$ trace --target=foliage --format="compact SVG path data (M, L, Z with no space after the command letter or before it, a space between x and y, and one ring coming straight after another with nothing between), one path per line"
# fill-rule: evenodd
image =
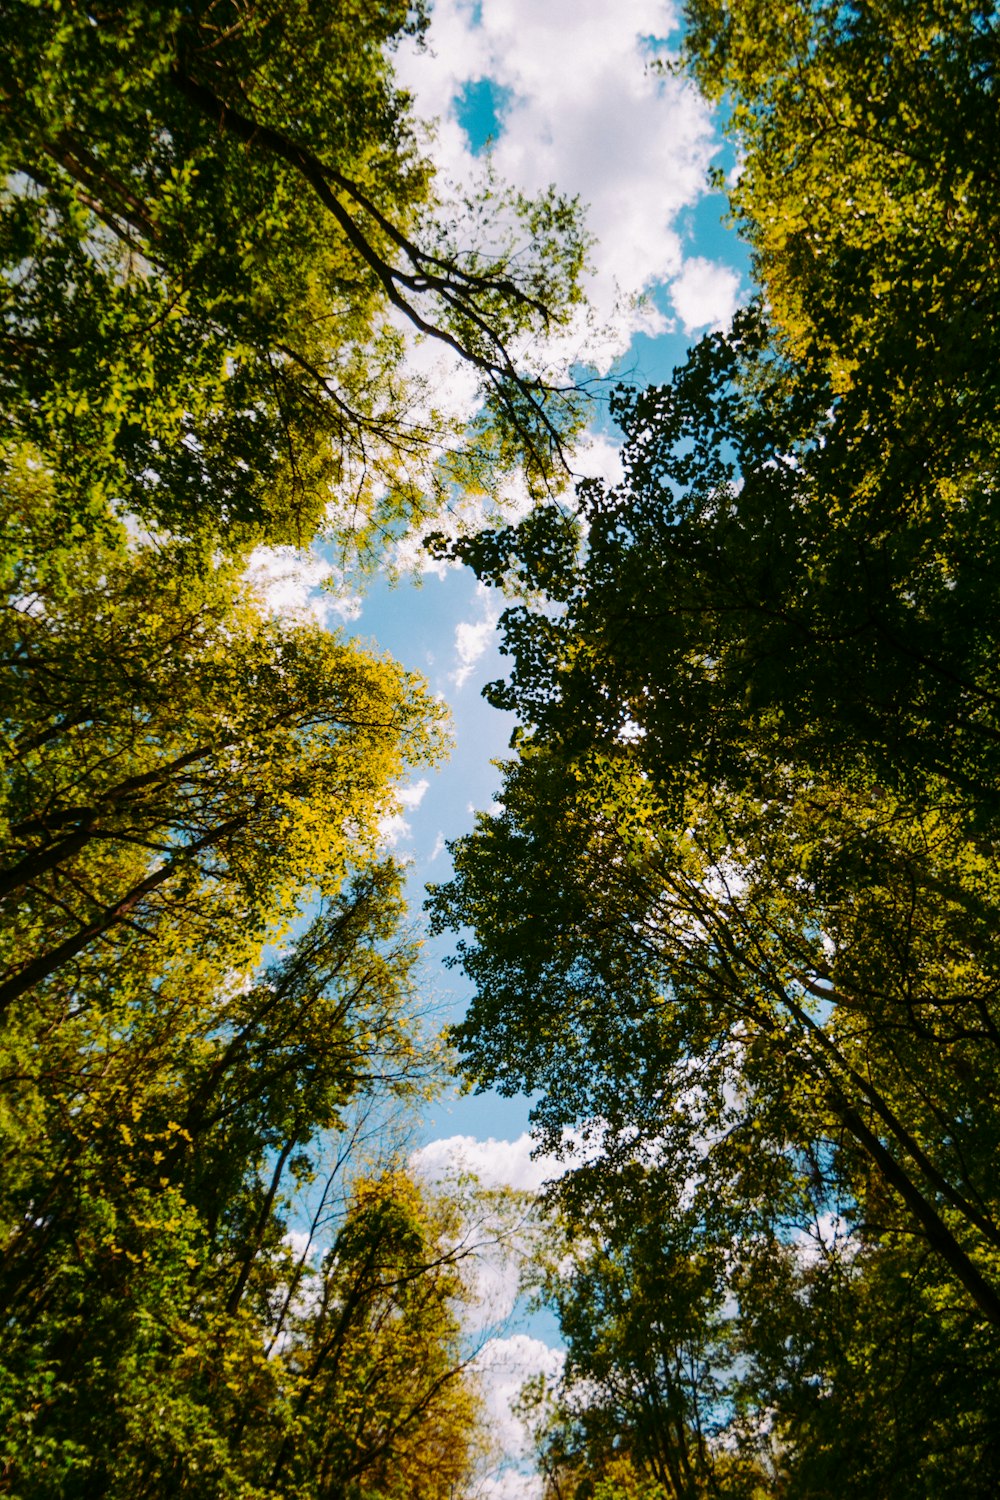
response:
M457 1310L466 1294L455 1262L461 1254L446 1248L458 1236L458 1217L444 1205L429 1205L403 1173L361 1186L333 1256L337 1273L327 1282L315 1313L307 1316L308 1342L292 1359L300 1381L296 1404L302 1432L288 1437L275 1462L272 1484L285 1467L316 1484L321 1495L339 1487L347 1494L373 1491L389 1500L433 1500L450 1495L467 1476L470 1440L477 1408L470 1387L462 1378Z
M394 84L389 52L402 36L424 31L424 9L396 0L350 5L203 0L194 6L123 3L100 9L12 0L0 12L8 42L0 74L0 167L7 185L0 228L6 295L2 399L6 442L30 444L53 471L62 523L83 534L123 511L184 536L208 532L236 549L257 538L306 544L321 526L360 550L439 505L455 483L490 483L490 472L522 460L533 483L544 483L561 464L561 444L578 420L576 392L557 390L517 352L528 334L558 327L577 298L583 243L575 209L551 194L529 203L495 187L465 206L441 202L408 99ZM477 372L484 402L472 446L464 445L406 360L405 328L449 349Z
M989 1494L996 1471L995 1418L998 1371L994 1338L986 1325L952 1296L927 1248L903 1239L889 1246L866 1226L853 1230L820 1206L830 1202L831 1176L816 1170L802 1192L803 1219L792 1235L745 1211L741 1228L724 1243L710 1225L666 1200L659 1173L633 1169L624 1183L601 1183L588 1227L559 1212L543 1269L542 1293L558 1315L569 1347L566 1374L554 1389L536 1382L524 1398L549 1496L555 1500L603 1494L637 1496L823 1497L844 1486L851 1494L884 1496ZM698 1301L714 1256L717 1280L714 1305ZM661 1218L642 1217L643 1203L665 1210ZM723 1197L729 1189L721 1170L714 1181ZM813 1196L813 1223L805 1218L807 1197Z
M477 1460L478 1406L460 1345L458 1310L465 1295L453 1206L423 1193L365 1141L392 1108L423 1097L438 1084L443 1058L418 1021L415 943L404 930L403 872L379 850L379 821L396 809L395 785L408 767L430 762L442 749L441 713L417 680L333 633L269 616L231 565L192 543L93 537L66 552L48 471L27 461L11 474L7 510L22 547L8 559L3 617L3 1011L0 1023L0 1287L6 1331L0 1366L0 1486L4 1493L55 1496L325 1496L335 1476L345 1500L409 1494L444 1500Z
M997 781L996 317L994 147L977 148L996 101L996 17L979 6L693 4L687 57L704 86L728 104L745 163L732 202L754 250L762 297L726 333L705 338L664 388L618 394L625 480L580 486L576 517L555 506L454 548L488 584L515 583L525 601L503 617L511 674L487 693L520 721L496 810L454 846L455 879L431 893L434 922L454 932L477 998L455 1035L475 1082L533 1091L540 1142L567 1151L567 1131L582 1131L588 1159L555 1195L570 1248L542 1283L570 1339L570 1379L555 1404L568 1473L593 1477L618 1442L641 1475L675 1495L754 1492L793 1496L992 1493L997 1486L995 1328L1000 1322L1000 1202L997 1197ZM699 1397L734 1468L723 1476L671 1474L697 1425ZM710 1268L704 1302L689 1294L661 1352L657 1336L693 1266ZM695 1371L677 1425L670 1360ZM651 1439L642 1398L651 1389L659 1405Z
M729 109L729 130L745 161L731 198L737 222L750 243L775 334L795 365L794 382L822 381L839 416L831 429L843 470L828 499L840 509L861 509L881 491L881 520L923 509L944 528L967 488L991 468L997 445L996 341L998 282L992 246L996 237L998 40L994 7L971 0L865 0L790 4L779 11L755 0L689 0L685 54L701 86Z
M164 953L172 941L209 951L218 937L238 964L241 952L291 916L311 887L335 889L351 864L371 857L380 818L393 807L392 784L405 763L418 764L439 751L438 712L414 679L314 625L287 625L262 613L233 573L185 544L115 549L96 541L78 547L71 574L23 561L12 569L3 621L7 716L3 806L6 830L1 896L7 918L0 1003L5 1010L27 991L54 984L60 997L68 964L78 1005L91 985L90 954L104 967L117 946L135 963L149 942ZM41 480L35 475L31 502L45 520Z
M738 1388L733 1349L734 1316L726 1308L728 1246L719 1231L723 1220L734 1221L719 1204L712 1223L703 1208L677 1195L676 1184L633 1163L610 1186L607 1177L579 1169L552 1216L551 1231L535 1271L536 1295L557 1313L567 1348L566 1368L554 1390L539 1382L525 1392L524 1404L552 1500L669 1500L706 1495L754 1497L767 1476L738 1445Z
M402 873L388 861L357 876L321 910L287 954L255 977L232 972L217 944L214 966L198 946L144 967L112 957L100 1004L52 1007L5 1029L2 1062L5 1152L0 1280L8 1324L1 1369L5 1483L10 1492L56 1495L327 1495L332 1464L350 1500L363 1494L449 1496L476 1456L477 1408L460 1347L457 1313L465 1295L451 1205L427 1199L397 1171L365 1182L364 1117L393 1099L409 1102L437 1083L438 1062L414 1019L416 946L400 933Z
M585 248L578 210L552 191L527 202L486 176L465 201L435 183L424 128L393 79L392 48L426 30L423 4L238 0L93 6L13 0L0 4L0 240L3 366L0 376L0 1136L0 1302L0 1493L44 1497L287 1496L289 1500L453 1500L481 1460L480 1408L461 1328L469 1250L457 1201L414 1183L402 1168L394 1117L439 1085L445 1055L420 1021L415 942L406 929L402 871L385 852L382 831L403 776L442 754L443 713L419 679L336 632L270 615L241 572L251 546L329 539L363 560L447 502L457 487L492 493L518 468L534 495L559 485L583 402L537 351L574 315ZM439 409L421 342L468 368L480 389L475 416Z
M60 1201L69 1240L60 1259L48 1245L34 1277L34 1299L14 1298L19 1318L3 1360L4 1481L7 1492L47 1495L328 1495L334 1482L346 1497L415 1495L442 1500L466 1480L474 1451L477 1402L459 1349L457 1311L464 1295L460 1267L440 1238L450 1224L447 1208L425 1200L399 1170L359 1183L327 1254L291 1252L282 1215L270 1216L265 1244L256 1247L246 1300L224 1303L234 1244L206 1243L205 1227L181 1192L162 1186L144 1192L127 1169L117 1188L84 1176L74 1214ZM252 1176L243 1185L248 1213L254 1209Z
M441 718L419 681L335 634L270 618L239 575L247 546L331 534L361 553L519 463L536 497L553 482L581 405L517 352L570 317L585 250L575 209L552 194L527 204L490 184L457 215L440 195L389 54L427 21L421 7L227 1L92 9L21 1L0 6L10 44L0 64L3 292L3 854L0 863L0 1300L0 1490L8 1494L445 1500L466 1485L478 1454L478 1403L460 1331L465 1245L459 1206L364 1153L365 1130L432 1087L441 1057L416 1020L415 946L404 930L400 872L377 842L400 775L440 752ZM744 164L731 199L754 256L761 297L655 391L618 393L625 480L581 485L575 516L555 504L454 548L487 583L514 584L523 602L503 617L513 672L490 696L521 719L499 806L454 846L454 879L431 894L434 924L452 930L477 998L455 1036L474 1081L533 1092L539 1141L573 1166L551 1194L534 1289L558 1315L568 1349L563 1381L525 1393L549 1500L810 1500L994 1495L1000 1481L998 984L997 375L996 15L972 0L689 1L685 62L729 114ZM472 433L449 429L411 363L413 333L468 363L485 399Z

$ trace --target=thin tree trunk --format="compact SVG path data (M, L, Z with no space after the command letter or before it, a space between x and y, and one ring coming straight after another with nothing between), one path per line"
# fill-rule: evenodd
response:
M870 1156L887 1182L897 1191L922 1227L931 1246L947 1264L989 1322L1000 1329L1000 1295L979 1271L933 1207L878 1137L836 1089L831 1089L830 1104L836 1115Z
M160 867L76 934L48 952L39 956L0 986L0 1018L4 1015L11 1004L31 988L49 977L117 923L146 896L169 880L180 869L187 858L219 841L246 823L245 815L229 821L193 843L184 847L179 856Z

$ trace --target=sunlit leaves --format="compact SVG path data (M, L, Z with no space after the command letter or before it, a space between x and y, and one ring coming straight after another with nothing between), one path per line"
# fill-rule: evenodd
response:
M0 390L10 437L30 442L53 469L63 523L90 531L123 510L182 535L209 534L235 549L259 539L304 544L323 528L351 554L374 555L403 528L438 510L459 482L493 487L512 466L523 465L532 485L543 485L561 469L561 445L581 419L577 394L521 353L526 339L561 326L578 298L584 243L576 210L553 195L529 204L498 188L471 206L480 219L470 246L458 205L439 202L407 97L393 85L391 44L426 24L422 10L391 1L364 7L281 5L116 6L96 20L81 6L8 5L0 168L7 180L0 234L6 288L4 377ZM448 411L411 356L413 334L471 366L480 385L478 434L467 431L471 413Z

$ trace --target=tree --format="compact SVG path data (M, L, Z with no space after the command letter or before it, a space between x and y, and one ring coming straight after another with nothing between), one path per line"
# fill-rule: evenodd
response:
M653 1303L680 1359L687 1341L712 1351L693 1380L692 1400L714 1415L725 1409L713 1384L726 1367L718 1330L690 1292L690 1261L709 1272L708 1291L730 1297L739 1315L722 1345L769 1376L730 1386L726 1397L751 1475L759 1461L753 1437L775 1439L765 1465L820 1462L841 1473L851 1413L880 1411L882 1354L913 1338L912 1389L896 1382L892 1423L879 1416L869 1450L872 1495L890 1472L904 1494L932 1471L966 1484L971 1463L984 1496L995 1482L995 1380L987 1328L996 1325L997 1207L992 1165L999 1130L994 1097L996 983L983 968L993 948L986 918L973 947L965 908L941 893L955 884L954 827L913 829L898 813L848 804L853 839L815 781L802 797L793 828L788 785L762 807L712 795L710 806L685 806L686 828L676 831L632 753L571 769L536 743L504 780L503 807L455 847L456 877L433 898L438 923L468 929L457 956L477 989L471 1012L455 1036L476 1079L533 1091L540 1144L558 1150L568 1129L583 1133L589 1166L566 1178L558 1196L578 1234L579 1280L554 1236L551 1293L585 1379L581 1396L595 1431L621 1432L623 1417L603 1418L587 1383L608 1374L611 1400L638 1400L646 1380L661 1394ZM798 1270L805 1234L832 1218L847 1235L827 1284ZM680 1324L667 1326L671 1302L657 1279L677 1280ZM923 1418L945 1398L952 1402L931 1432ZM963 1368L968 1401L942 1371Z
M973 1471L984 1495L995 1485L995 1382L984 1327L1000 1323L999 1210L990 1162L999 1136L992 1081L998 1036L996 949L996 542L995 319L965 338L968 318L996 300L990 153L973 161L971 122L995 113L995 22L977 7L794 6L779 15L743 3L692 5L689 59L708 87L730 99L747 163L734 194L762 276L762 302L700 345L665 388L619 394L625 481L581 486L578 519L555 507L455 548L487 583L514 583L528 600L503 617L512 670L488 695L520 720L497 811L454 847L455 879L431 894L435 923L464 935L456 953L478 993L457 1038L474 1079L538 1092L535 1120L549 1148L572 1126L590 1133L598 1176L611 1185L637 1161L672 1189L739 1207L731 1242L744 1359L783 1373L746 1394L759 1416L789 1400L771 1467L789 1493L829 1493L852 1420L880 1423L852 1474L858 1493L954 1486ZM803 1271L796 1247L806 1206L834 1189L851 1237L830 1286ZM889 1364L861 1330L882 1295L885 1343L913 1336L913 1394L897 1389L899 1420L886 1421L877 1384ZM982 1376L983 1405L974 1413L942 1374L963 1358ZM770 1285L785 1317L768 1333L769 1304L753 1302ZM932 1436L925 1417L937 1400L951 1402ZM822 1320L811 1346L795 1306ZM851 1335L838 1346L836 1304Z
M457 1216L446 1202L429 1200L399 1171L359 1185L350 1213L332 1253L317 1309L303 1320L301 1343L288 1356L299 1383L294 1406L297 1423L277 1451L270 1483L282 1481L296 1495L304 1479L320 1493L353 1497L373 1492L389 1500L415 1495L420 1500L446 1500L467 1477L477 1407L460 1352L459 1308L467 1295L461 1279L461 1245Z
M0 1368L4 1486L46 1495L329 1494L334 1471L346 1493L449 1495L476 1453L477 1411L457 1340L465 1246L453 1234L457 1208L422 1195L398 1170L365 1183L371 1148L353 1137L359 1114L417 1096L436 1084L440 1061L414 1015L416 946L402 930L401 872L389 862L360 874L320 912L284 958L257 974L233 973L225 954L188 951L134 972L120 957L106 971L102 1008L46 1016L25 1048L8 1022L0 1053L6 1119L0 1281L6 1336Z
M944 1286L935 1259L919 1241L902 1239L887 1245L873 1223L850 1235L822 1224L810 1240L793 1246L775 1244L748 1256L737 1277L743 1325L737 1349L744 1360L741 1398L749 1419L764 1413L757 1440L768 1442L776 1493L819 1497L839 1488L860 1496L990 1494L997 1470L995 1431L997 1375L995 1340L967 1306L956 1305Z
M583 247L575 210L551 194L530 204L508 193L450 208L438 200L407 97L394 87L389 52L402 36L424 31L425 13L397 0L369 6L204 2L155 8L127 1L99 11L11 0L0 12L9 42L2 70L2 168L7 184L0 237L7 280L3 398L7 444L28 444L54 473L63 520L86 531L122 510L184 536L206 531L236 549L258 539L307 544L319 526L360 550L441 503L455 483L487 483L490 466L523 462L532 484L550 478L579 415L576 390L560 390L518 353L526 334L560 326L577 298ZM406 365L404 328L437 342L477 370L484 400L472 446L464 448Z
M535 491L552 481L579 413L577 395L512 351L570 315L583 253L576 211L551 194L530 205L498 191L456 213L437 198L406 99L394 87L388 51L425 18L405 5L228 4L86 7L0 4L11 42L0 65L0 241L5 289L2 454L0 861L0 1305L0 1491L63 1500L163 1496L453 1500L480 1456L479 1406L459 1327L465 1288L459 1206L411 1182L390 1147L390 1116L439 1084L443 1053L417 1016L416 944L403 926L402 871L385 854L382 830L401 776L441 754L443 716L419 679L336 633L271 617L242 574L247 548L259 541L308 543L319 526L362 553L441 503L458 483L488 487L502 468L522 464ZM484 397L472 434L441 422L408 365L408 327L476 368Z
M989 1327L949 1295L933 1256L913 1238L886 1242L875 1219L877 1191L865 1203L866 1222L850 1228L837 1212L866 1194L863 1177L836 1180L831 1153L815 1153L780 1221L767 1194L754 1197L745 1176L736 1195L725 1141L719 1136L704 1143L715 1160L711 1203L690 1186L679 1204L653 1156L610 1179L581 1168L552 1214L541 1266L541 1287L568 1344L567 1369L554 1389L536 1381L524 1394L523 1407L534 1432L537 1457L551 1500L650 1495L793 1496L816 1500L842 1487L859 1496L989 1494L995 1482L996 1351ZM770 1143L758 1134L755 1150L769 1154Z
M494 958L510 942L477 864L488 846L514 892L530 858L543 860L555 887L543 898L560 919L594 929L578 879L546 851L557 816L580 829L576 855L622 925L622 942L658 954L663 930L672 956L711 941L747 970L737 985L770 992L834 1109L860 1143L868 1109L937 1196L958 1190L967 1224L995 1244L995 1216L971 1162L994 1136L979 1099L996 1041L991 868L997 838L994 521L996 449L988 424L958 422L940 445L912 412L853 323L837 325L838 348L855 350L850 380L788 299L811 296L809 276L833 275L837 229L823 214L808 216L809 186L833 149L848 151L856 121L806 139L823 78L852 98L870 75L870 9L804 9L765 63L753 37L752 6L719 11L695 7L690 55L713 89L733 88L749 164L736 194L759 257L769 305L740 315L729 335L706 338L666 388L617 398L626 438L624 484L581 487L582 546L572 519L554 509L456 548L491 583L511 576L558 607L518 607L504 618L513 676L490 690L495 703L520 713L522 767L510 774L505 833L489 826L459 854L455 909L490 938L465 952L495 989ZM987 40L972 8L914 62L901 18L886 43L926 79L921 130L950 131L940 102ZM927 239L926 276L934 282L933 217L912 182L909 158L894 176L878 141L850 166L869 191L901 194L916 214L869 245L879 275L898 280L898 235ZM912 380L942 381L963 412L989 400L991 375L916 358ZM935 1205L912 1193L874 1137L865 1144L944 1254ZM818 252L807 276L776 227L781 215L805 215ZM929 194L953 191L956 153L943 152L919 165ZM956 278L940 293L939 326L959 329L966 295ZM993 75L969 65L967 112L978 109ZM964 1103L941 1067L942 1055L969 1084ZM931 1159L953 1151L966 1121L963 1163ZM473 1024L477 1059L499 1056ZM759 963L778 943L783 978ZM992 208L972 196L983 233ZM747 1012L746 988L723 1028ZM594 864L611 859L615 875L596 879ZM833 1010L811 1015L799 992ZM677 989L676 957L660 983ZM868 385L887 394L876 412Z
M538 1297L557 1314L567 1353L565 1368L554 1391L537 1381L524 1392L523 1402L535 1433L537 1454L552 1500L619 1500L690 1500L701 1495L752 1496L765 1474L739 1450L732 1344L733 1315L725 1310L733 1256L739 1254L734 1215L723 1207L724 1183L714 1213L705 1213L707 1198L680 1190L677 1181L635 1160L613 1177L581 1167L555 1190L533 1273Z
M616 489L584 484L578 496L586 534L586 562L577 558L574 522L552 507L518 527L459 544L458 550L488 582L502 582L511 572L567 609L565 620L549 620L536 610L511 610L504 621L515 659L512 683L491 688L496 703L522 713L561 741L611 746L634 725L643 732L642 754L679 798L688 772L735 787L753 786L757 769L773 760L862 774L930 804L946 795L975 808L974 823L985 832L995 825L996 746L1000 732L993 629L995 571L990 565L996 491L985 469L954 506L941 511L888 479L875 498L846 485L824 392L788 391L788 364L758 312L739 315L732 334L704 339L666 387L618 394L614 408L625 433L626 483Z
M6 1337L0 1368L0 1489L55 1497L330 1493L324 1444L355 1455L350 1500L398 1467L429 1500L448 1494L477 1446L474 1400L457 1349L453 1303L463 1295L453 1252L435 1241L450 1213L397 1180L384 1190L414 1221L409 1239L352 1267L349 1200L362 1174L365 1142L352 1135L358 1120L423 1095L439 1081L441 1051L417 1021L414 943L403 928L402 872L380 849L379 821L394 810L397 778L441 752L441 715L417 680L332 633L271 618L231 564L194 542L88 538L73 554L45 542L60 526L47 470L24 463L7 491L22 546L8 561L3 626L3 1012L0 1018L0 1291ZM335 1320L351 1285L362 1289L343 1326L370 1357L364 1374L352 1365L315 1401L310 1380L317 1297ZM400 1395L389 1330L427 1365ZM278 1483L279 1453L292 1442L316 1461ZM373 1403L368 1430L353 1425L361 1397ZM305 1251L294 1253L302 1215L312 1213ZM372 1307L382 1341L365 1345Z
M6 917L0 1004L4 1011L29 992L47 988L54 1004L64 1004L66 977L80 1004L92 984L88 957L99 947L98 975L105 974L110 947L136 954L148 940L163 950L164 934L210 949L216 932L235 958L240 931L251 948L294 913L313 886L335 890L351 864L371 858L381 817L393 806L392 784L403 768L439 753L439 716L416 680L314 625L287 625L262 613L232 567L216 569L198 548L180 543L121 551L95 540L78 549L71 578L52 563L35 564L30 532L25 558L13 565L5 614L6 760L3 790L7 834L0 887ZM45 517L43 478L35 476L33 503Z
M992 1322L1000 1315L993 1265L998 1247L997 1212L988 1164L999 1129L989 1087L996 1042L993 931L968 923L978 877L993 878L963 847L950 859L955 826L913 824L898 808L838 799L839 789L774 777L758 802L705 788L698 804L690 787L679 828L654 791L652 777L633 747L574 766L537 746L504 780L504 809L455 848L456 878L432 897L437 924L471 929L457 956L478 988L469 1017L455 1032L477 1077L543 1093L535 1114L553 1145L566 1126L601 1120L605 1153L631 1152L636 1138L680 1136L675 1172L691 1168L693 1124L670 1102L696 1085L713 1119L730 1120L746 1066L774 1100L776 1132L795 1140L847 1131Z
M775 334L795 367L794 381L821 381L836 416L827 433L841 464L837 509L914 520L923 507L942 525L994 466L997 446L996 317L1000 288L990 247L996 236L997 149L993 141L1000 56L994 11L976 0L863 0L851 5L795 3L778 12L753 0L690 0L684 59L709 97L723 102L745 163L730 196L737 222L749 242Z

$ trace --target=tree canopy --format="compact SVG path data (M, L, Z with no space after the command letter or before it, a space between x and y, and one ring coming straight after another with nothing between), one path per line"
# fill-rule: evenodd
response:
M312 887L336 889L351 864L370 857L402 767L436 754L438 713L414 679L314 625L286 625L260 611L234 572L182 544L123 551L94 542L77 547L71 579L24 562L13 566L4 630L7 701L18 706L8 719L4 814L8 831L0 896L10 920L0 988L0 1008L52 979L59 988L67 964L79 987L96 943L102 964L119 941L133 952L173 928L181 941L211 945L213 931L243 932L252 943L292 915ZM32 502L44 514L38 476L32 480Z
M499 187L465 203L443 203L409 99L392 81L391 47L426 27L425 10L395 0L369 5L254 3L175 5L52 6L19 0L0 9L8 42L0 74L0 167L8 183L0 231L6 290L3 402L6 445L26 444L53 469L64 521L85 531L123 511L183 536L206 530L233 548L261 538L304 545L322 527L358 551L439 507L455 484L490 484L489 474L521 462L531 482L542 484L563 466L562 445L579 419L579 399L521 353L527 335L557 328L577 299L584 244L575 209L552 194L529 204ZM471 437L444 415L406 357L406 330L440 344L476 370L484 400Z
M393 80L391 48L427 24L419 6L220 4L0 5L8 46L0 63L0 253L3 257L0 692L0 1290L6 1335L0 1361L0 1492L66 1499L94 1495L446 1500L471 1485L487 1446L461 1313L471 1294L467 1200L418 1182L406 1171L404 1117L442 1085L446 1055L428 1025L399 866L383 835L405 776L442 756L446 714L418 677L315 620L276 616L246 579L247 550L259 542L308 544L318 529L362 555L439 507L459 483L487 490L516 464L536 489L556 480L579 401L521 354L526 336L561 326L577 299L583 244L576 210L552 194L530 204L494 186L463 204L446 204L433 179L425 134ZM478 372L479 415L440 416L411 359L412 334L437 343Z
M520 521L439 546L512 595L502 626L512 671L488 695L519 718L498 804L452 846L454 875L431 892L432 927L452 932L476 997L451 1035L470 1083L533 1094L536 1140L568 1165L548 1194L530 1284L563 1329L565 1372L523 1393L548 1500L893 1500L992 1497L1000 1484L1000 1099L998 532L997 15L976 0L689 0L681 64L724 111L741 161L730 204L752 253L758 293L727 330L703 338L665 386L616 394L624 478L555 496L584 406L545 342L575 315L587 245L576 206L552 191L529 203L491 180L461 200L434 177L426 130L393 77L392 50L427 29L423 4L232 0L160 5L0 2L0 254L2 258L0 744L0 1493L38 1497L451 1500L470 1491L486 1440L463 1311L471 1296L464 1200L408 1173L394 1121L439 1085L447 1050L424 1026L417 942L383 831L405 777L444 752L444 714L418 677L341 633L271 613L245 576L250 547L325 539L368 559L462 490L489 492L518 467L535 506ZM413 356L416 339L475 373L480 406L449 415Z
M191 543L82 541L72 558L37 547L22 514L23 554L10 560L3 624L4 729L0 1123L5 1147L0 1186L0 1288L7 1334L0 1366L0 1469L4 1491L52 1496L328 1494L335 1474L344 1494L447 1496L478 1457L477 1405L456 1313L466 1294L455 1206L410 1182L391 1149L390 1113L440 1084L441 1052L418 1018L415 941L406 931L402 871L381 847L378 822L395 810L398 778L441 752L441 712L412 676L318 626L270 617L237 571ZM53 524L50 476L26 466L14 497L40 532ZM387 1144L372 1151L376 1119Z
M569 1339L568 1377L553 1411L556 1470L584 1496L615 1445L665 1494L991 1493L997 1482L995 1328L1000 1322L1000 1209L995 1180L997 762L997 446L995 205L996 19L978 5L690 5L686 61L725 108L744 161L731 201L754 254L761 295L726 332L707 336L662 388L619 391L614 410L624 435L622 483L580 485L575 510L559 505L452 548L487 582L521 590L502 622L511 673L487 694L520 720L496 809L453 846L455 877L431 894L435 924L461 933L456 954L477 994L455 1037L476 1082L533 1091L539 1140L571 1154L576 1131L590 1160L554 1191L565 1238L542 1282ZM648 1276L662 1317L641 1313ZM671 1325L672 1287L691 1292ZM712 1473L727 1453L744 1465Z

